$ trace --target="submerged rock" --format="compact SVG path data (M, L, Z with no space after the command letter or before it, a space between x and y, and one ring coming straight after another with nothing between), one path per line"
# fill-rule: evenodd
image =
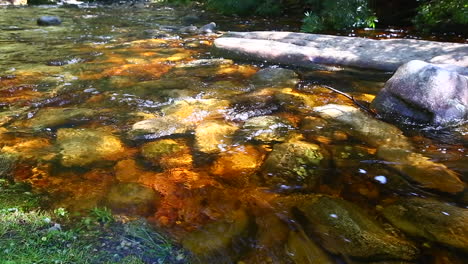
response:
M227 111L226 118L230 120L237 121L244 121L248 119L253 117L269 115L280 109L280 102L277 102L276 97L277 89L266 88L252 92L243 94L235 97L231 99L233 105Z
M463 191L465 186L456 173L442 164L434 162L422 155L414 152L412 144L403 134L399 129L394 126L379 120L375 119L364 113L357 108L349 106L329 104L321 107L316 107L313 109L319 116L328 121L338 123L345 132L365 142L371 146L377 148L377 156L389 162L388 165L423 187L451 193L457 193Z
M218 158L213 164L211 168L211 173L216 176L229 182L238 185L243 185L249 181L249 177L259 169L261 165L264 158L264 154L252 146L238 146L220 154Z
M159 202L160 198L159 194L150 188L141 185L136 183L119 183L119 184L112 186L105 200L105 204L113 210L117 212L123 212L132 215L136 214L145 216L149 215L154 212Z
M42 108L32 119L16 124L21 127L21 126L39 130L39 129L52 128L68 124L75 124L81 121L87 120L91 117L96 113L94 110L81 108Z
M336 263L317 245L301 230L297 231L290 231L286 247L289 256L293 259L295 264L332 264Z
M298 75L292 70L280 68L266 68L257 72L252 78L252 83L257 87L294 87L298 84L299 80Z
M85 166L99 162L114 161L122 158L125 151L123 144L119 139L110 133L98 130L90 129L78 129L65 128L57 130L57 143L60 148L61 160L62 165L67 167L78 166Z
M292 184L294 185L298 184L302 187L315 187L319 182L321 174L319 170L323 170L320 165L323 165L324 156L319 146L314 144L302 141L292 141L290 142L274 145L273 150L269 155L264 163L262 171L265 179L268 183L278 185L284 185L288 186Z
M182 239L182 246L201 258L208 258L214 254L219 254L225 252L225 255L229 255L229 251L238 244L238 240L242 239L242 236L248 233L249 223L249 217L246 212L242 210L239 210L232 213L227 219L218 221L207 225L195 231L190 233Z
M62 22L60 18L56 16L41 16L41 17L37 19L37 24L41 26L45 26L60 25Z
M280 117L274 116L261 116L247 119L242 128L239 132L242 136L248 140L252 140L261 142L266 143L277 142L281 142L285 141L289 133L293 128L292 124L288 121Z
M411 198L403 198L395 203L384 208L383 214L392 224L411 235L420 237L463 250L468 253L468 209L462 208L428 198L420 198L415 197Z
M410 242L395 236L387 232L370 217L363 212L360 208L342 199L318 195L302 203L299 208L308 220L313 231L320 239L323 247L333 253L343 255L345 258L352 257L369 260L411 260L416 259L419 253L417 248Z
M468 68L444 64L432 64L416 60L407 63L400 67L390 80L386 83L384 87L373 101L371 107L380 115L389 120L406 123L414 123L427 125L442 126L461 124L468 121Z
M196 128L195 133L196 146L199 151L209 154L217 153L229 147L232 143L232 136L239 128L235 126L221 121L206 121L201 124Z
M178 118L174 116L166 116L144 120L136 123L132 126L132 130L130 132L130 138L135 140L142 139L155 139L167 136L179 134L185 134L194 129L196 125L184 122L183 122Z
M193 159L190 152L190 148L182 142L170 139L163 139L160 140L144 144L141 149L141 153L144 158L149 161L156 165L159 165L167 169L167 168L190 167L192 164Z

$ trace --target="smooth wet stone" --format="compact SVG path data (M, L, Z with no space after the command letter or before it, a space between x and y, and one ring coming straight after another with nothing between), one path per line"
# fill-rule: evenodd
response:
M411 198L402 198L395 203L385 207L382 214L396 227L411 235L420 237L468 252L468 209L455 206L429 198L420 198L415 197Z
M295 231L291 230L289 233L288 240L286 245L286 249L288 254L295 264L333 264L337 262L333 260L301 230Z
M346 105L330 104L313 108L314 112L327 121L329 121L344 125L342 129L353 136L369 144L374 147L377 147L383 145L390 145L396 148L412 149L411 143L403 134L401 130L394 126L374 118L355 107Z
M310 187L314 187L319 183L323 168L326 164L323 162L325 157L318 145L302 141L293 141L274 145L273 150L268 156L264 163L262 170L265 180L271 184L283 186L299 185L304 188Z
M209 154L218 153L224 150L229 147L232 143L232 135L239 129L235 125L220 121L207 121L202 123L195 129L195 133L196 147L198 151Z
M184 142L171 139L163 139L156 141L147 143L142 146L141 150L141 154L145 159L149 161L155 165L159 165L166 169L170 168L191 167L193 159L191 153L190 149Z
M415 182L422 187L450 193L457 193L462 192L465 188L465 184L462 182L457 173L447 168L445 165L431 161L429 158L417 153L402 149L394 148L390 148L386 146L378 147L377 156L388 161L392 162L389 166L397 170L404 175L408 176L410 180Z
M224 252L228 255L230 250L238 244L237 240L242 239L242 236L248 233L249 223L249 217L246 212L242 210L234 211L224 220L218 220L186 235L182 240L183 247L187 249L198 257L205 258L203 257L208 257L213 254L218 254Z
M201 27L200 28L198 31L202 34L207 34L214 33L217 26L215 22L211 22Z
M292 70L280 68L267 68L259 70L255 75L253 75L251 79L253 84L257 87L289 87L293 88L298 84L299 78L297 74Z
M57 131L57 144L61 150L60 149L61 159L61 164L66 167L79 166L87 166L96 163L114 161L121 159L125 151L124 145L119 138L108 132L91 129L82 129L62 128Z
M261 116L255 117L246 120L242 128L239 132L246 140L250 140L257 141L265 143L278 142L282 142L286 140L289 133L293 128L292 124L288 121L280 117L274 116Z
M143 174L140 170L135 160L131 159L125 159L127 160L122 160L117 163L114 167L114 173L117 180L121 182L138 182L139 178Z
M186 134L195 128L194 124L189 123L181 121L178 117L172 116L165 116L156 118L149 119L138 122L133 125L129 135L131 139L135 140L144 139L155 139L167 136L181 134Z
M244 94L242 94L231 99L233 105L227 110L226 117L227 119L235 121L244 121L248 119L253 117L269 115L277 111L281 108L280 102L277 102L275 95L277 93L277 89L269 89L267 88Z
M468 68L455 66L446 64L432 64L421 61L415 60L402 65L387 83L372 102L371 107L380 115L386 119L399 123L414 123L426 125L441 126L447 126L461 124L468 120Z
M160 195L150 188L141 185L136 183L119 183L119 184L112 186L110 190L105 199L105 204L110 207L113 211L126 213L132 215L141 215L146 216L152 214L155 210L160 200Z
M37 130L48 128L53 128L69 124L76 124L88 120L96 114L96 111L91 109L77 108L43 108L36 113L33 118L27 120L23 122L17 122L19 127L26 127L31 128Z
M256 246L246 255L238 263L260 264L265 263L295 264L287 253L285 247L290 229L287 224L280 219L273 213L269 213L269 214L257 216L255 220L257 229L256 236Z
M41 17L37 19L37 24L41 26L47 26L60 25L62 22L60 18L56 16L41 16Z
M324 106L313 108L314 112L327 121L339 124L341 129L347 133L365 142L371 146L377 148L376 156L389 162L387 165L397 170L412 181L416 182L423 187L451 193L457 193L464 190L465 184L461 181L456 173L442 164L434 162L419 153L415 153L411 142L403 135L402 131L392 125L373 118L359 109L351 106L329 104Z
M417 258L419 253L418 249L410 242L391 234L386 231L361 209L353 204L341 199L328 196L318 195L304 202L299 208L309 222L314 234L320 239L320 243L324 248L333 253L342 255L345 257L352 257L374 261L381 260L412 260Z
M230 183L238 185L244 185L249 181L249 177L259 169L262 164L264 157L263 153L252 146L247 145L245 146L238 146L220 154L211 167L210 173L218 177L225 180Z
M223 116L225 111L229 105L229 101L225 100L211 99L199 99L187 98L189 99L181 100L177 101L170 105L161 109L161 111L164 115L169 116L175 117L179 119L179 123L193 124L197 124L206 119L211 118L218 118Z
M294 111L307 114L310 113L312 108L318 105L316 101L316 97L312 95L295 91L291 88L285 88L278 91L275 95L276 100L280 103L282 109L289 111Z

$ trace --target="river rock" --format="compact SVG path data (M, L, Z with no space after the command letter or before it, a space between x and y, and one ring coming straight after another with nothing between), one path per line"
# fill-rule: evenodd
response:
M47 26L60 25L62 22L60 18L56 16L41 16L41 17L37 19L37 24L41 26Z
M292 124L288 121L280 117L274 116L261 116L247 119L242 128L239 132L242 136L248 140L258 141L265 143L277 142L281 142L285 141L289 133L293 128Z
M298 84L299 80L298 75L292 70L281 68L266 68L257 72L252 78L252 83L257 87L294 87Z
M249 182L249 177L259 169L264 158L264 154L253 146L247 145L245 146L238 146L220 154L211 167L211 174L212 174L232 184L240 185L244 185Z
M421 61L415 60L407 63L400 67L390 80L386 83L384 87L373 101L371 107L380 115L387 119L400 122L407 123L429 124L435 126L443 126L460 124L468 121L468 68L444 64L432 64Z
M213 118L222 117L225 111L229 105L229 101L225 100L211 99L197 99L190 98L186 99L177 101L170 105L161 109L161 111L165 116L169 116L176 117L180 120L179 122L191 124L195 123L196 124L208 118Z
M398 228L414 236L422 237L426 239L464 250L466 252L468 252L468 209L462 208L432 199L428 198L420 198L414 197L412 198L403 198L395 203L384 208L383 213L386 218L394 225Z
M438 190L443 192L456 193L463 191L465 186L456 173L442 164L434 162L421 154L415 153L411 142L403 135L402 131L392 125L373 118L355 107L349 106L329 104L324 106L313 108L314 112L327 121L339 124L341 129L347 133L365 142L371 146L377 148L377 156L389 162L388 165L423 187Z
M317 245L301 230L296 231L290 231L286 247L288 255L292 258L295 264L333 264L337 261L334 261Z
M151 162L155 165L159 165L166 169L170 168L191 167L193 159L191 153L190 148L181 141L177 141L172 139L163 139L156 141L147 143L142 146L141 151L142 156L147 160Z
M258 31L256 32L230 32L215 40L214 44L215 50L221 57L275 63L312 68L327 69L321 65L340 65L389 71L394 71L400 66L412 60L421 60L433 63L448 63L468 68L468 45L464 44L407 39L392 39L376 40L363 38L289 32L269 31Z
M74 124L87 120L93 116L96 112L94 110L81 108L43 108L37 112L33 118L26 121L22 123L18 123L19 126L23 126L37 130L48 128L52 128L68 124Z
M333 253L343 255L345 258L352 257L369 260L411 260L416 259L419 253L417 248L411 243L401 238L394 236L386 231L362 210L358 207L344 200L327 196L318 195L302 203L299 208L309 222L314 234L318 236L324 248Z
M315 187L320 180L320 173L319 168L326 164L323 163L324 155L318 145L302 141L293 141L274 145L273 150L266 159L262 169L265 180L270 184L286 186L294 185L298 184L302 187Z
M141 121L134 124L129 134L130 138L134 140L147 139L155 139L167 136L181 134L185 134L194 129L196 125L185 122L179 118L175 116L164 116L162 117L154 118Z
M226 114L226 118L230 120L237 121L244 121L248 119L253 117L269 115L280 109L280 103L276 100L275 96L278 91L275 89L266 88L264 89L258 90L248 93L243 94L232 98L232 106L228 110Z
M114 211L119 212L123 212L132 215L140 215L147 216L153 213L158 204L160 199L160 195L150 188L141 185L136 183L119 183L119 184L112 186L105 200L105 204L110 207Z
M246 212L242 210L239 210L234 212L224 220L220 220L209 224L195 231L190 233L182 239L182 246L201 258L209 258L211 255L226 252L226 256L233 246L235 247L239 240L248 232L249 222L249 218Z
M79 166L87 166L91 164L99 162L114 161L120 159L123 155L125 151L123 143L115 136L108 132L91 129L80 129L62 128L57 131L57 144L61 149L61 164L66 167Z
M203 26L198 30L201 34L209 34L214 33L215 30L217 26L215 22L210 22L210 23Z
M238 130L237 126L225 122L219 121L207 121L200 124L195 130L195 134L196 146L199 151L205 153L209 154L218 153L226 148L232 144L232 135Z

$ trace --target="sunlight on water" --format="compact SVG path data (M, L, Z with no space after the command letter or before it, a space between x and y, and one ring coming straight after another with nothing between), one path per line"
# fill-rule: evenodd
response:
M0 175L31 184L35 190L48 193L52 197L50 207L66 207L73 211L87 210L96 206L108 206L116 213L145 216L155 225L163 228L186 248L199 257L201 263L383 263L462 263L468 249L468 197L465 187L468 173L467 128L437 137L412 130L404 132L361 111L348 99L329 90L327 85L346 92L365 105L370 103L390 75L386 73L337 68L332 71L296 69L284 79L261 78L258 71L269 66L212 57L210 46L216 35L194 35L181 33L183 10L155 7L144 9L95 8L66 9L34 7L0 9ZM47 14L60 16L64 22L61 26L37 27L36 17ZM201 22L219 21L223 28L244 28L242 21L213 16ZM455 262L438 262L451 257ZM264 22L258 21L252 27L258 27Z

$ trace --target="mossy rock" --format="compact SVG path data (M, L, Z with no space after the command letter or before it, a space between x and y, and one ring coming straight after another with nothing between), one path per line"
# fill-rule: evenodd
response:
M323 247L334 254L340 254L347 258L350 257L371 261L390 260L413 260L417 258L419 253L418 249L410 242L406 240L395 236L386 231L361 209L357 206L351 203L341 199L322 195L318 195L311 198L298 207L309 222L314 234L318 236Z
M110 207L113 211L125 213L133 215L134 214L145 216L149 215L154 212L161 198L159 194L150 188L134 183L119 183L119 184L112 186L105 200L105 204Z
M267 183L275 185L295 185L300 184L303 188L314 187L319 183L325 160L325 155L318 145L302 141L294 141L275 145L272 151L267 158L263 166L263 174Z

